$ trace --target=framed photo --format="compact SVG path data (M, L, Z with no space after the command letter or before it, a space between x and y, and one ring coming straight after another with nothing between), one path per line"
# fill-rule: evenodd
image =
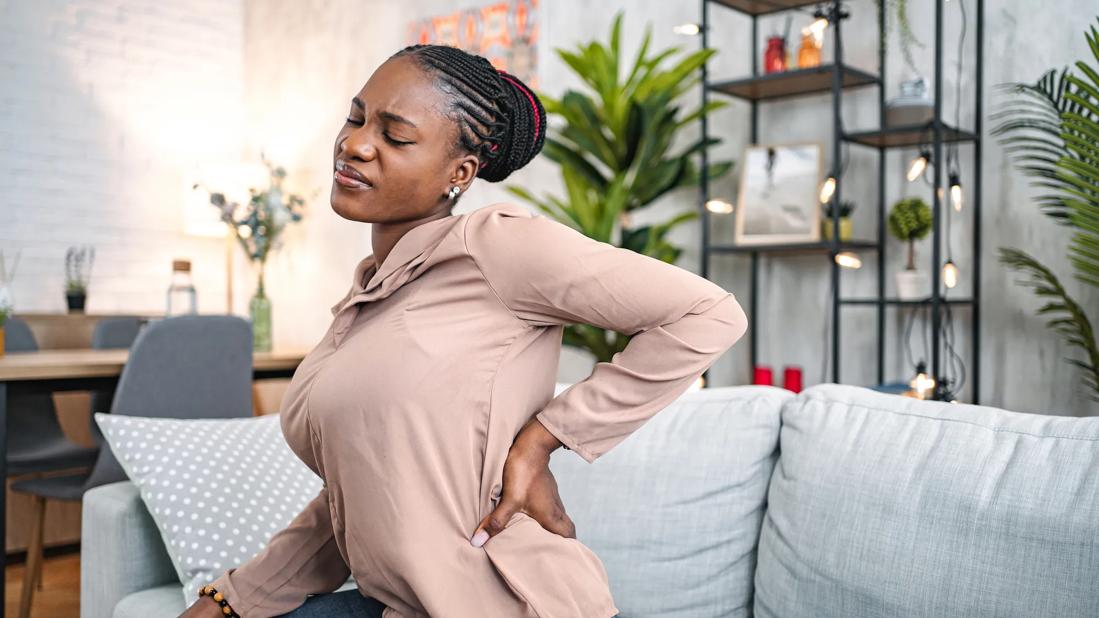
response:
M742 160L738 202L736 207L734 241L740 245L751 245L805 242L820 242L820 217L819 192L823 169L823 147L819 142L781 145L751 145L746 148Z

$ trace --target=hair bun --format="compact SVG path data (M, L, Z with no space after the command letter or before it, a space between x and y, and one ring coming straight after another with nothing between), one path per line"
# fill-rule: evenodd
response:
M508 129L501 144L503 151L488 160L487 165L480 170L478 176L490 182L499 182L531 161L541 150L544 144L546 131L546 115L543 105L535 93L520 79L503 70L497 70L503 96L500 102L508 119Z

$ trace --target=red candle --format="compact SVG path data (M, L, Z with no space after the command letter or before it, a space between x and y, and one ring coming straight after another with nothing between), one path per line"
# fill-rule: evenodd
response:
M753 384L762 385L773 385L773 380L772 369L768 366L755 366L754 373Z
M802 369L797 366L787 366L784 370L784 388L796 393L800 392L803 388L802 381Z

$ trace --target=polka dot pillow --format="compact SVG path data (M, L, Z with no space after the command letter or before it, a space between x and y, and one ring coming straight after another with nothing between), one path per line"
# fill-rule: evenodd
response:
M172 419L95 413L94 417L121 466L138 490L160 533L183 586L185 607L197 600L197 589L229 568L245 563L263 548L274 533L286 527L320 491L323 481L299 460L284 440L278 414L235 419Z

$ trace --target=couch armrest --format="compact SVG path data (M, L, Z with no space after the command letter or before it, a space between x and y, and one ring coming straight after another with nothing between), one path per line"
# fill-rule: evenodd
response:
M100 618L113 615L115 606L125 596L134 592L171 583L179 584L180 580L167 552L161 536L136 487L130 480L95 487L83 495L81 545L81 581L80 618Z

